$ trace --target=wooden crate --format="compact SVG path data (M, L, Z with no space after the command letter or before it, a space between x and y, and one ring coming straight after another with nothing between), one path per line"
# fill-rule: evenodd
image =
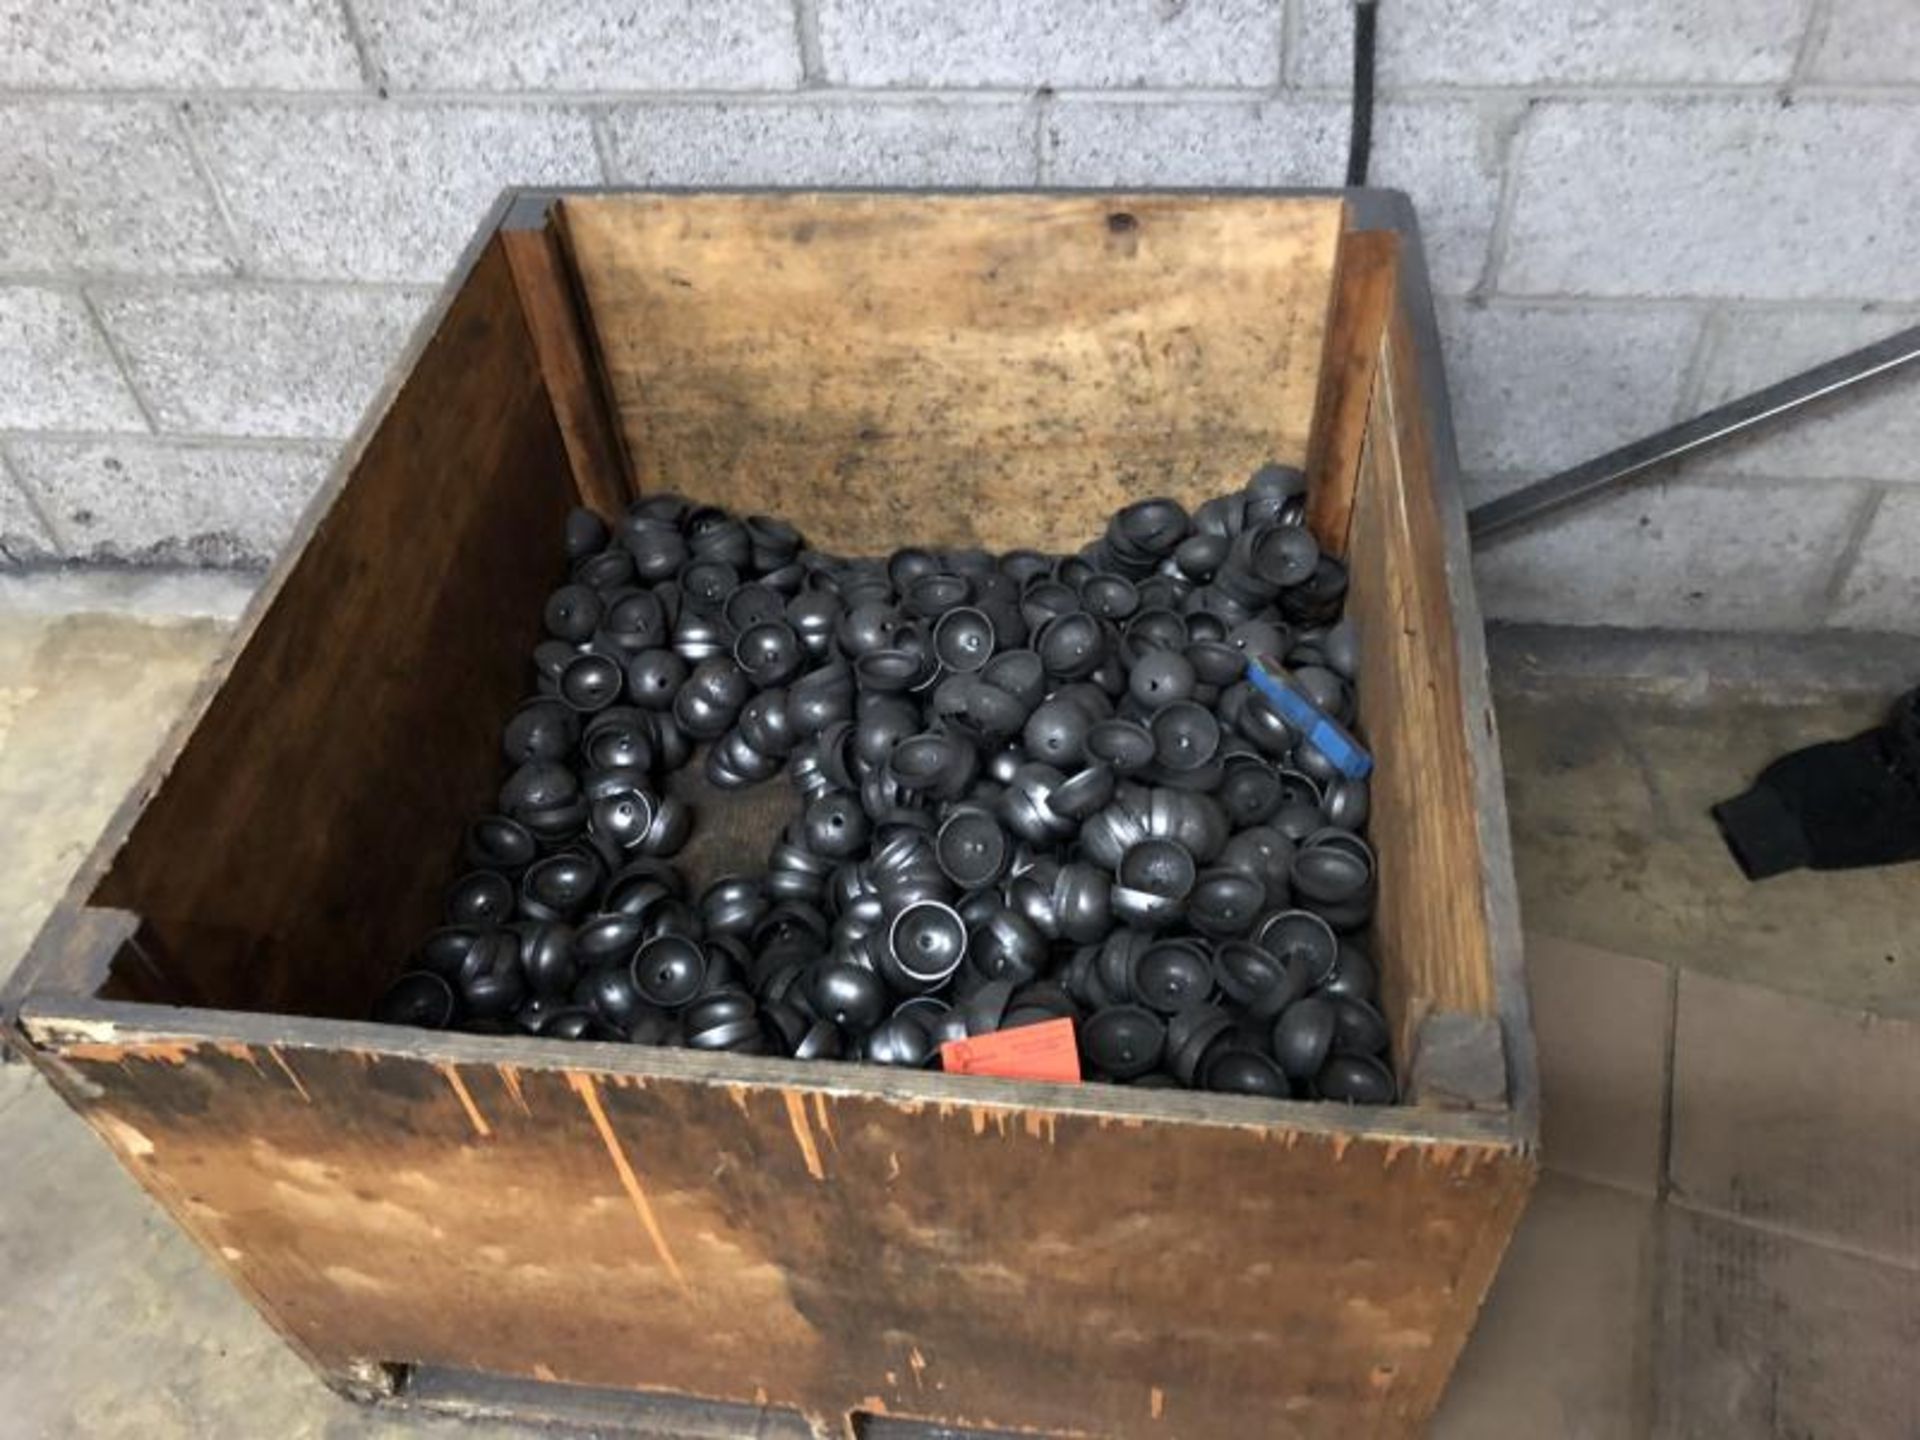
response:
M1389 192L1330 194L514 193L498 211L160 759L127 800L0 1005L6 1033L298 1352L338 1389L392 1402L609 1414L625 1396L680 1397L686 1424L744 1431L779 1410L823 1435L918 1420L954 1426L1119 1437L1411 1434L1433 1410L1523 1205L1534 1171L1537 1099L1500 775L1433 319L1410 208ZM498 727L521 691L565 511L579 500L609 511L653 485L794 519L821 545L858 553L909 542L1077 548L1123 498L1165 491L1197 502L1269 458L1310 465L1316 531L1349 559L1365 654L1361 723L1380 760L1372 825L1383 898L1374 935L1407 1103L1379 1110L1089 1085L1062 1087L637 1047L413 1032L363 1023L369 1003L438 916L446 846L499 783ZM709 850L743 849L746 820L718 808L703 817Z

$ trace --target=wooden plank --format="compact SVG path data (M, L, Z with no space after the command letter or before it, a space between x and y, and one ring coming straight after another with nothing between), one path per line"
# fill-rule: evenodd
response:
M1433 1010L1490 1016L1495 997L1472 764L1464 731L1458 651L1449 599L1443 542L1415 375L1403 317L1398 309L1382 337L1353 517L1349 609L1361 633L1360 723L1380 762L1374 774L1370 831L1379 860L1375 944L1382 958L1383 997L1396 1031L1395 1053L1404 1074L1419 1027Z
M1350 230L1341 236L1337 287L1328 335L1308 464L1309 490L1308 523L1324 551L1346 557L1368 415L1373 395L1381 339L1395 301L1400 239L1394 231Z
M617 516L634 496L629 467L581 310L572 271L550 210L543 206L538 222L503 225L500 235L582 503L609 518Z
M140 913L159 948L215 1006L362 1015L408 945L436 922L448 871L441 857L499 783L498 727L528 682L527 655L538 636L541 597L559 578L555 539L576 492L504 249L490 243L342 489L275 583L275 600L247 636L92 901Z
M865 195L859 194L570 196L560 208L640 484L793 519L824 549L883 553L903 542L1078 550L1126 499L1163 491L1193 503L1237 484L1263 460L1305 463L1342 211L1339 199L1257 196Z
M551 1047L545 1064L452 1063L378 1049L320 1050L124 1035L59 1044L57 1062L86 1082L73 1097L124 1162L219 1255L326 1371L350 1375L390 1361L797 1409L824 1426L853 1411L975 1426L1117 1436L1416 1434L1438 1394L1530 1179L1531 1162L1514 1147L1328 1136L1273 1123L1132 1123L1059 1107L846 1094L821 1086L638 1080L595 1063L610 1047Z

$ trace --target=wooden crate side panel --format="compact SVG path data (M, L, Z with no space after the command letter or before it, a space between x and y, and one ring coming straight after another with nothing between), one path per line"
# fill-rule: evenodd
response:
M937 1103L757 1085L708 1085L573 1069L449 1063L385 1053L158 1040L65 1044L58 1058L96 1129L326 1370L390 1360L796 1408L824 1420L857 1410L966 1425L1114 1436L1415 1434L1436 1399L1525 1192L1531 1163L1507 1146L1389 1142L1260 1126L1161 1125L1043 1108Z
M150 800L92 901L141 914L169 963L185 968L206 1005L324 1015L360 1015L416 938L437 921L450 846L499 781L498 726L526 685L543 593L558 580L558 535L576 491L505 254L497 240L484 251L330 509L318 521L177 757Z
M1305 463L1343 208L1339 200L1272 197L784 194L568 197L561 212L641 488L678 490L739 509L785 515L831 551L881 554L903 542L1077 550L1126 499L1163 492L1194 502L1235 485L1265 459Z
M1400 239L1394 231L1351 230L1341 236L1338 275L1308 464L1309 488L1308 524L1325 552L1344 557L1347 553L1354 505L1381 344L1395 301Z
M1397 1034L1396 1054L1404 1067L1422 1019L1435 1010L1481 1016L1494 1014L1492 964L1472 763L1463 727L1459 654L1447 587L1444 542L1404 318L1397 309L1380 341L1351 529L1349 610L1361 632L1361 672L1357 684L1361 726L1377 757L1370 831L1378 857L1379 903L1375 923L1385 997Z
M616 517L633 497L629 469L584 316L572 268L549 205L533 224L510 221L500 231L525 318L582 502L610 519Z

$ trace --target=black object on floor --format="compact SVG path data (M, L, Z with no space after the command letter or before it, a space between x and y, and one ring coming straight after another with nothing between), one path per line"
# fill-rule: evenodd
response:
M1844 740L1821 743L1789 753L1769 765L1747 792L1712 807L1712 814L1732 854L1749 880L1758 880L1801 867L1822 870L1853 869L1920 860L1920 688L1897 701L1886 724Z

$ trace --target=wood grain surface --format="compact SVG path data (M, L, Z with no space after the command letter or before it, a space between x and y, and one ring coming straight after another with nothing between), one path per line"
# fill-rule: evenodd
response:
M1531 1164L1514 1146L1300 1132L1283 1123L1172 1124L1044 1107L843 1094L828 1086L652 1080L600 1067L593 1046L545 1046L558 1063L467 1063L377 1050L308 1048L123 1035L49 1043L99 1134L326 1371L351 1375L394 1361L797 1408L829 1434L852 1411L961 1425L1115 1437L1412 1434L1436 1400L1530 1182Z
M1308 523L1324 551L1344 558L1348 552L1352 514L1383 335L1396 301L1400 237L1393 231L1350 230L1341 235L1335 299L1328 336L1308 465L1309 485Z
M274 598L237 653L93 899L141 915L162 950L215 1007L361 1016L408 949L435 924L464 822L487 808L500 780L499 728L527 685L544 595L558 580L557 538L577 492L504 252L497 240L483 254L335 500L270 585Z
M674 489L735 508L785 515L826 550L882 554L904 543L1079 550L1124 500L1162 492L1193 502L1238 484L1263 460L1305 463L1343 208L1337 199L1202 196L806 195L632 195L565 199L560 210L642 489Z

